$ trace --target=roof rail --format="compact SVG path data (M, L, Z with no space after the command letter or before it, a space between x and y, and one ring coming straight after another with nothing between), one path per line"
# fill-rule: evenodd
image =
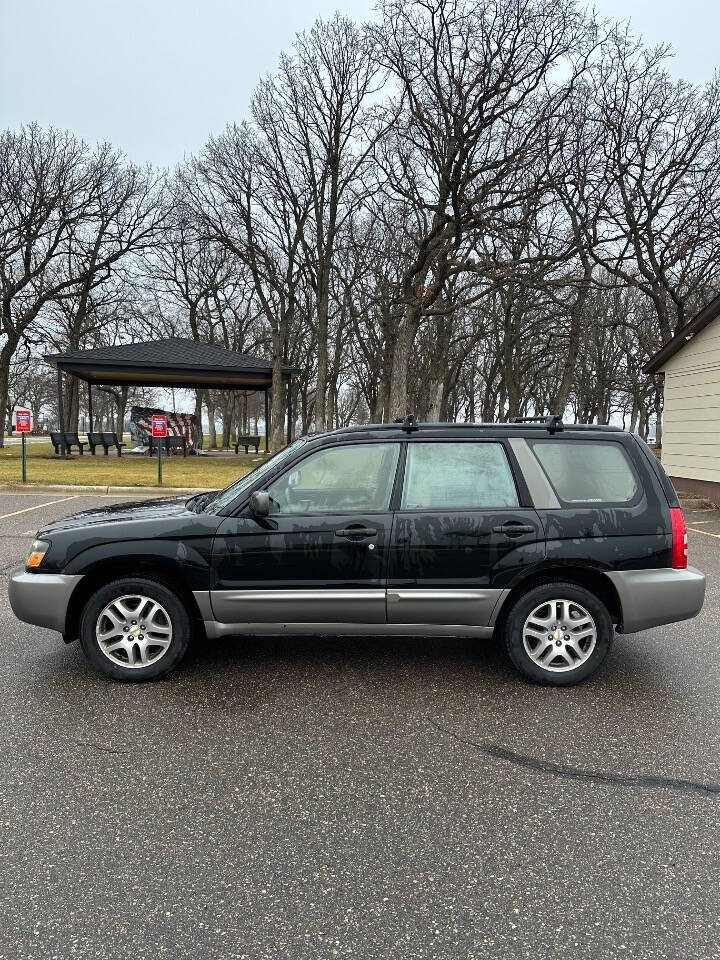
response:
M549 415L547 416L521 417L516 417L512 418L511 422L516 424L529 423L544 423L549 433L552 434L563 431L564 425L561 415Z

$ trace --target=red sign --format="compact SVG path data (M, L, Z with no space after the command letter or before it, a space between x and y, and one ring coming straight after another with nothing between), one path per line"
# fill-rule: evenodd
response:
M17 409L14 411L15 423L15 431L22 433L29 433L32 429L32 412L27 409Z
M156 438L163 438L167 437L167 416L163 414L153 414L151 420L152 432L152 436Z

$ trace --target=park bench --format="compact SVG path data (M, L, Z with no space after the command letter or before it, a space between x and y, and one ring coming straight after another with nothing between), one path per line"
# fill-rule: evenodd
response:
M248 436L238 436L234 445L234 451L237 456L239 453L239 447L243 446L247 455L250 447L253 446L256 454L259 452L260 437L256 436Z
M126 445L120 441L117 434L113 432L98 432L88 431L88 444L92 455L95 455L95 450L96 446L102 446L104 449L104 455L108 456L110 447L116 448L118 457L122 456L122 448Z
M80 455L84 455L84 443L80 441L77 433L69 432L51 432L50 436L54 449L55 456L63 452L72 453L72 446L77 446L79 451Z
M147 441L149 448L148 453L152 456L153 450L157 450L157 445L158 441L163 443L165 450L168 455L174 450L182 449L183 458L187 456L187 441L184 435L169 435L164 438L153 437L149 435Z

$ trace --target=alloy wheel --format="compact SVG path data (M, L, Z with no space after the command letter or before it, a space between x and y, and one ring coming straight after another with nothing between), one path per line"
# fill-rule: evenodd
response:
M127 668L139 669L155 663L163 657L170 647L173 635L170 617L165 608L155 599L141 595L124 595L109 602L99 614L96 624L96 637L99 648L107 658L117 665Z
M544 670L552 672L566 672L576 669L592 655L597 641L597 629L594 619L586 609L576 601L558 598L544 601L534 609L526 619L523 629L523 643L525 651L532 661Z

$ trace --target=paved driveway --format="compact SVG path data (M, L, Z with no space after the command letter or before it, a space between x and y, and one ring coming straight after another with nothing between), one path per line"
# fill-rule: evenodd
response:
M77 644L66 648L55 635L14 621L0 583L1 723L0 730L0 958L71 958L313 958L572 958L578 960L720 957L720 525L710 513L691 517L690 558L710 575L708 603L699 620L619 639L601 675L580 688L550 691L520 681L492 643L433 639L237 639L198 648L172 679L155 685L112 685L90 670ZM24 557L32 531L45 518L88 507L99 499L45 496L0 496L0 542L4 572Z

